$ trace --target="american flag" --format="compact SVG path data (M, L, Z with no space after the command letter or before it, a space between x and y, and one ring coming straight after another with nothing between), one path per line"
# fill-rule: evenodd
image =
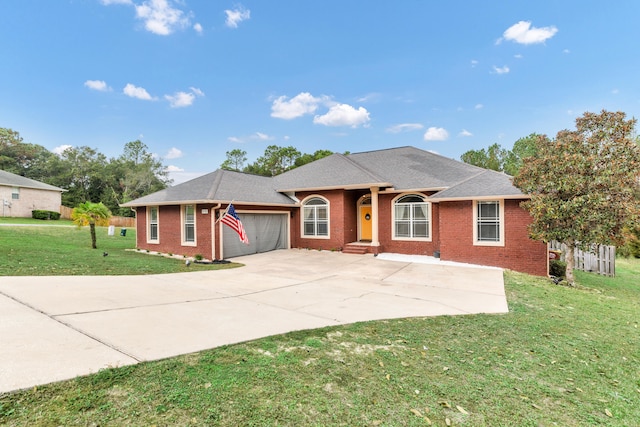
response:
M238 233L240 241L248 245L249 241L241 221L236 213L234 208L232 204L230 204L226 212L220 220L220 221L228 226Z

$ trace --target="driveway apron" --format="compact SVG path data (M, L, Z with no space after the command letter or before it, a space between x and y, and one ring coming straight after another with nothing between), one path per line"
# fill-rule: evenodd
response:
M165 358L286 332L379 319L484 313L504 313L508 311L501 269L446 263L424 257L407 258L348 254L293 249L276 251L236 258L244 267L235 269L162 275L73 277L65 276L37 277L0 277L0 393L95 373L100 369Z

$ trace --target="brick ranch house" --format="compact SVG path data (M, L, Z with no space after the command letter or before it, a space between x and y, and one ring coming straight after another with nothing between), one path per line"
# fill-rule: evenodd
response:
M528 197L513 186L509 176L463 163L412 147L402 147L347 155L335 154L274 177L266 177L225 170L220 170L123 204L136 212L137 248L214 259L228 258L278 249L303 248L374 254L383 252L437 256L444 260L501 267L537 275L548 275L547 245L529 238L527 228L532 218L519 204ZM241 243L234 231L217 220L231 201L244 225L250 244Z
M0 169L0 215L4 217L32 217L32 210L47 210L56 212L60 212L61 206L61 194L66 190L12 173Z

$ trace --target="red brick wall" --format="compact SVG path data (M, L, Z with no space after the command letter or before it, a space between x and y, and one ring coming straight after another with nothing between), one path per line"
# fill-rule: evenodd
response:
M473 202L469 201L451 202L439 202L440 234L440 241L441 259L462 262L500 267L536 275L547 276L547 248L544 243L532 240L528 237L527 227L531 220L530 215L519 206L520 200L505 200L505 246L498 247L473 245Z
M170 206L159 206L159 243L147 243L147 223L146 208L142 207L138 207L136 212L137 220L137 248L147 250L179 255L194 256L199 254L206 258L211 258L212 254L212 240L211 223L214 213L210 204L200 205L195 206L196 238L197 246L192 246L182 245L181 240L181 206L174 205ZM202 209L209 209L207 214L202 214Z
M356 207L356 201L353 200L354 195L348 194L341 190L329 190L331 191L313 192L306 192L296 193L296 197L302 201L310 195L318 195L326 198L329 202L329 239L321 238L304 238L301 231L302 209L297 212L291 222L292 234L295 227L296 239L292 239L292 247L327 250L338 250L342 249L345 243L355 241L357 232L355 219Z
M403 240L393 240L393 225L392 220L393 200L398 197L398 194L383 194L379 196L379 236L380 246L379 251L384 252L433 256L435 251L439 248L438 208L438 204L432 204L431 219L431 227L432 237L431 242ZM415 193L417 194L428 195L424 193Z

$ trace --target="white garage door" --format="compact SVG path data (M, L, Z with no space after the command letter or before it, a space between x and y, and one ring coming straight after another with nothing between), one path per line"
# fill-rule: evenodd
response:
M250 242L248 246L240 241L236 232L226 225L223 225L223 255L225 259L240 256L288 248L288 235L287 222L288 214L258 214L238 213Z

